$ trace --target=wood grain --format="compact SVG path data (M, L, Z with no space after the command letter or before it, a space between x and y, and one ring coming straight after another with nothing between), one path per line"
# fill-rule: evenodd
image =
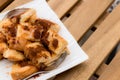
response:
M98 80L119 80L120 78L120 51L119 51L112 61L106 69L105 69L104 73L100 76ZM120 26L120 22L119 25L117 26Z
M16 0L14 1L2 11L2 12L13 9L14 8L24 4L29 2L33 0Z
M109 14L107 18L99 25L95 33L93 33L91 37L87 40L87 43L86 41L82 47L84 50L87 50L94 45L92 44L96 44L97 41L103 37L103 36L108 30L109 29L113 27L113 23L114 25L120 18L120 5L118 5L113 11L113 12Z
M0 0L0 7L5 3L9 0Z
M99 0L86 0L82 2L81 5L78 6L78 7L75 12L71 14L71 15L64 23L67 27L70 32L72 33L76 40L79 40L86 32L96 21L108 7L113 1L114 0L103 0L105 1Z
M59 18L61 18L67 11L71 9L72 6L73 8L73 4L74 5L79 1L77 0L68 0L70 1L66 0L52 0L48 1L48 3L53 10L55 11Z
M119 32L120 26L119 26L120 24L116 23L118 24L108 29L104 35L105 36L103 36L97 41L96 41L95 45L94 42L92 47L91 47L87 50L84 51L88 54L89 58L90 59L85 62L70 70L63 73L56 77L56 80L89 80L89 79L91 76L96 70L99 66L109 54L119 41L120 35L120 30ZM99 27L100 28L104 29L105 28ZM102 31L100 34L103 34L103 33ZM96 31L95 33L97 33ZM112 35L112 39L111 37Z
M96 20L96 23L94 25L95 28L98 28L100 25L106 18L110 13L107 12L103 13L103 14L98 20L97 22Z
M14 0L0 0L0 11L1 11L13 1Z
M108 65L104 63L103 62L95 73L96 75L100 76L106 69Z

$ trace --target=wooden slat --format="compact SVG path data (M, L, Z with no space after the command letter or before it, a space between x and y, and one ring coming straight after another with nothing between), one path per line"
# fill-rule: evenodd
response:
M119 80L120 78L120 50L109 65L104 72L99 78L98 80ZM119 23L119 25L120 25L120 24Z
M120 18L120 5L118 5L113 11L113 12L109 14L107 18L103 21L101 25L99 25L96 31L97 32L92 34L92 35L87 42L85 42L82 48L85 50L87 50L91 47L94 45L92 44L94 44L100 39L101 39L105 32L106 34L107 30L113 27L113 23L114 25ZM100 27L100 28L99 29L99 27Z
M8 1L9 0L0 0L0 9L2 5Z
M89 58L90 59L85 62L70 70L63 73L56 77L56 80L88 80L95 71L104 60L109 54L111 51L116 45L119 41L120 35L120 30L119 32L120 26L119 26L120 24L118 24L114 26L106 31L106 34L105 32L104 35L94 44L93 42L93 46L87 50L84 51L88 54ZM103 28L102 28L103 30L105 29ZM103 34L103 33L99 33L102 34ZM104 27L106 27L105 25ZM97 33L96 31L95 33ZM112 39L111 37L112 35Z
M98 19L98 20L94 25L95 28L98 28L99 26L106 18L110 13L106 12Z
M6 8L2 11L2 12L13 9L14 8L24 4L29 2L33 0L16 0L14 1Z
M79 5L75 12L71 14L71 15L64 23L68 28L71 33L72 33L76 40L77 40L82 37L85 33L94 23L101 15L106 9L113 1L114 0L103 0L105 1L99 0L85 0L80 4L82 5Z
M78 0L69 0L71 1L63 0L49 0L48 3L54 11L55 11L59 18L60 18L74 5L75 5L76 2L77 4ZM4 11L9 10L21 5L26 3L30 1L33 1L31 0L15 0L12 4L7 7Z
M107 65L104 63L103 62L95 73L96 75L100 76L106 69L108 65Z
M48 1L48 3L53 10L55 11L59 18L61 18L67 11L71 9L72 6L73 8L73 4L74 5L79 1L77 0L68 0L70 1L66 0L52 0Z
M0 11L2 11L6 6L10 4L13 0L0 0Z

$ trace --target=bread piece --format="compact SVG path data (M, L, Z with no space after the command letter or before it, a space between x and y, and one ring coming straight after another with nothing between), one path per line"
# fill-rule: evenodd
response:
M27 10L24 14L20 15L20 23L23 24L30 19L33 23L34 21L34 20L36 17L36 11L35 10L31 8L32 9Z
M60 28L59 25L48 20L44 19L36 19L35 23L33 23L37 26L43 26L43 28L45 31L49 30L49 29L54 31L57 32L61 29Z
M64 49L60 54L56 54L52 53L51 56L52 57L49 61L44 64L48 66L49 66L53 63L58 59L59 59L62 54L67 54L65 55L69 54L69 52L67 48L68 47L64 48Z
M25 56L29 59L33 61L31 62L37 66L40 66L41 63L44 63L50 60L51 58L50 52L49 52L44 48L42 44L35 42L37 43L31 43L27 45L26 46L24 52Z
M6 38L4 34L1 32L0 33L0 43L5 42L6 42Z
M39 28L37 28L27 23L24 25L18 25L17 33L17 37L22 37L28 40L33 41L40 41L40 37L41 35L39 34L43 33L40 31L44 31Z
M21 80L26 77L38 71L38 70L35 66L29 65L25 66L21 66L18 64L14 64L12 67L11 75L13 79L14 80Z
M36 12L35 11L31 17L30 17L29 21L32 25L34 23L37 18Z
M11 37L15 37L16 35L16 28L14 24L9 20L11 19L7 19L3 20L0 24L0 31L2 34L3 35L6 37L6 41L7 40ZM2 37L4 36L0 36ZM2 38L2 39L3 39L4 38Z
M42 38L42 42L46 47L47 45L49 49L56 54L60 54L62 51L67 45L68 44L66 40L61 37L60 35L55 32L51 30L48 30L44 37Z
M3 54L5 50L7 50L8 47L6 43L4 42L6 42L6 38L4 34L3 33L3 28L2 30L3 25L6 25L11 24L9 20L2 20L4 21L0 21L0 59L4 58L3 57Z
M8 49L8 45L6 43L2 42L1 44L0 42L0 59L4 58L3 57L3 53Z
M6 26L11 25L13 23L9 20L11 19L5 19L1 21L0 24L0 29ZM2 30L0 30L0 31L1 31Z
M1 44L0 42L0 54L2 54L8 49L8 45L6 43L2 42Z
M24 49L26 44L30 43L31 42L21 37L16 37L18 38L11 38L8 40L9 48L14 49L19 51L23 51Z
M15 50L9 49L7 50L3 53L3 57L6 58L11 61L21 61L25 59L24 55L22 55L24 54Z

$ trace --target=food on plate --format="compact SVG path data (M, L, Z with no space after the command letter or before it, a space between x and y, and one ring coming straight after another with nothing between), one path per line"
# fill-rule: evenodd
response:
M12 66L12 70L11 75L13 79L14 80L20 80L38 71L38 70L35 66L29 65L25 65L15 64Z
M11 61L21 61L25 59L24 55L22 55L24 54L16 50L8 49L3 53L3 57L6 58Z
M13 80L17 80L22 79L34 73L39 71L50 70L55 69L65 58L68 53L67 45L68 45L67 41L58 34L58 33L60 29L59 25L55 23L48 20L42 19L37 17L36 12L34 9L28 8L21 8L19 9L15 9L7 13L7 14L0 23L0 59L6 59L12 61L13 63L11 74Z

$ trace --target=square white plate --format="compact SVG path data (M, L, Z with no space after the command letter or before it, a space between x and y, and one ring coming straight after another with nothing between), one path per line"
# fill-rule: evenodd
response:
M62 37L68 41L68 48L70 51L70 56L69 54L66 58L59 67L53 70L48 73L44 74L34 80L45 80L50 78L71 68L79 64L88 59L88 57L84 52L79 46L75 39L73 37L66 28L63 24L59 19L55 13L53 11L48 5L45 0L35 0L31 2L21 6L19 8L23 7L26 8L32 8L36 9L37 13L37 15L38 17L50 20L58 24L59 24L59 25L61 28L59 32L59 33ZM0 63L0 80L12 80L10 75L9 72L10 72L12 63L9 61L5 60L1 60ZM2 20L2 19L6 13L7 12L0 14L0 20Z

